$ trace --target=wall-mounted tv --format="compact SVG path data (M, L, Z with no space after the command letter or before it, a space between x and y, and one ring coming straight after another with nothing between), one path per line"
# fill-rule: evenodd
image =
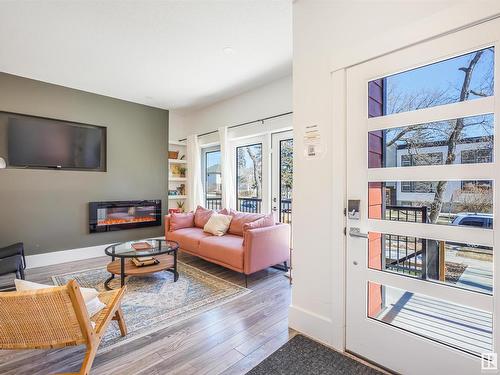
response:
M7 163L9 167L38 168L102 171L106 171L106 128L104 127L73 122L8 113L0 113L0 124L5 126L7 142Z

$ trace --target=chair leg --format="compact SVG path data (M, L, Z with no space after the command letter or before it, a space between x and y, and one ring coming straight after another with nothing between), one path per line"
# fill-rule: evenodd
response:
M127 334L127 329L123 314L121 307L119 307L116 311L114 316L113 319L117 321L119 326L120 331L122 336L126 336Z
M90 374L90 370L91 368L96 355L97 349L96 345L91 347L88 347L79 373L81 375L86 375Z

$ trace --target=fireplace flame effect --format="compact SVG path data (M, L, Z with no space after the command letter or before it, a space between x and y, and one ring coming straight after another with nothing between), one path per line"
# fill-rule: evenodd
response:
M117 218L108 218L103 220L99 220L98 222L98 226L112 225L121 224L133 223L144 222L149 222L157 220L153 217L145 216L139 216L139 217Z

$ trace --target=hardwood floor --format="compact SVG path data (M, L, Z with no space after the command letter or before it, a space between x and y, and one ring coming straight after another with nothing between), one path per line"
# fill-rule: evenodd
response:
M282 271L269 269L250 276L248 287L254 292L196 316L160 330L103 354L98 354L92 367L92 374L228 374L244 374L285 343L295 333L288 329L288 308L290 301L290 284ZM0 351L0 374L47 374L78 371L84 352L84 347L50 350L10 351ZM27 280L44 283L51 283L50 276L61 273L91 268L106 265L110 258L102 257L93 259L27 270ZM182 253L179 260L238 284L244 286L244 277L240 274Z

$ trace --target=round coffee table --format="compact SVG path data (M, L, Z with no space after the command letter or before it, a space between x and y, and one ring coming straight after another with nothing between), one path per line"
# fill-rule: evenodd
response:
M125 286L125 276L139 276L162 271L172 272L174 275L174 283L178 280L179 275L177 269L177 252L179 245L177 242L163 239L148 239L139 241L119 243L110 246L105 249L106 255L111 256L111 262L106 266L111 275L104 283L106 289L111 290L108 283L115 278L115 275L119 275L121 279L121 286ZM159 263L138 267L132 262L132 258L139 257L154 257ZM136 250L133 245L139 243L147 243L151 247L147 249Z

